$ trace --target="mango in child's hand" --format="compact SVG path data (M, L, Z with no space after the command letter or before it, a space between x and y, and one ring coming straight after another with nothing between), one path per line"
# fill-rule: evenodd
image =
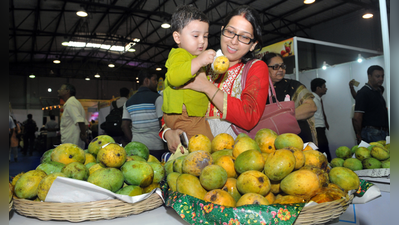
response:
M222 55L217 57L216 58L212 64L212 69L218 74L222 74L226 72L229 67L229 62L228 58Z

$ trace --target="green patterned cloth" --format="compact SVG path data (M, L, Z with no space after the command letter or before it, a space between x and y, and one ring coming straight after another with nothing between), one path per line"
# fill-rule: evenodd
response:
M176 211L181 218L190 224L219 224L226 225L251 224L270 225L274 224L289 225L293 224L306 203L291 204L287 205L274 204L265 206L263 205L248 205L237 207L226 207L209 202L184 194L170 190L166 182L161 187L166 206L171 207ZM363 180L361 180L361 185L355 195L361 197L373 184Z

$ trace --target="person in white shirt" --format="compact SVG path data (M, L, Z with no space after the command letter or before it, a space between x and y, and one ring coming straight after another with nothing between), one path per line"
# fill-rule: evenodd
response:
M330 160L331 162L331 155L329 149L329 145L328 140L326 136L326 128L328 131L329 127L329 124L328 124L324 109L323 102L321 98L322 96L326 94L327 90L326 84L326 80L325 80L321 78L316 78L311 81L311 89L314 96L313 100L317 106L317 110L314 115L316 131L317 131L317 135L319 151L322 152L326 153L329 162Z
M70 84L63 84L58 91L58 96L65 101L63 108L63 114L61 118L60 132L61 134L61 143L70 143L78 145L80 148L84 149L87 142L86 124L88 126L88 122L85 117L85 112L83 107L79 101L75 98L76 90L74 86Z

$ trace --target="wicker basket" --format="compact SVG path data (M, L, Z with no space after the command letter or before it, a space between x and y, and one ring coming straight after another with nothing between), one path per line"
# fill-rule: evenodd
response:
M60 220L74 222L80 222L89 220L92 221L106 219L111 219L119 217L125 217L134 214L138 214L148 210L154 209L164 204L159 194L153 193L150 197L142 201L135 203L128 203L118 199L106 200L92 202L78 203L61 203L41 202L14 198L14 209L20 214L24 216L37 218L44 221L51 220Z
M9 213L12 209L13 203L13 200L11 200L11 202L9 204Z
M314 206L304 207L300 213L294 224L298 225L303 224L310 225L319 224L323 224L333 220L337 218L344 213L351 202L352 202L354 195L350 195L352 196L348 196L344 199L337 200L335 201L322 203Z

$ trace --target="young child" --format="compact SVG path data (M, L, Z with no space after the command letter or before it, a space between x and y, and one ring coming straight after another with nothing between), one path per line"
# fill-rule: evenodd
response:
M192 90L179 88L187 83L201 73L205 73L204 67L213 62L216 52L212 49L206 50L208 45L209 23L208 19L205 14L195 7L188 5L184 5L177 8L176 12L172 15L171 26L174 40L177 44L179 48L173 48L170 52L166 64L167 72L165 76L165 88L163 92L163 104L162 109L164 113L164 121L167 127L173 129L180 129L186 132L188 139L197 134L202 134L208 137L212 141L213 137L208 123L204 117L208 107L209 100L206 94Z

